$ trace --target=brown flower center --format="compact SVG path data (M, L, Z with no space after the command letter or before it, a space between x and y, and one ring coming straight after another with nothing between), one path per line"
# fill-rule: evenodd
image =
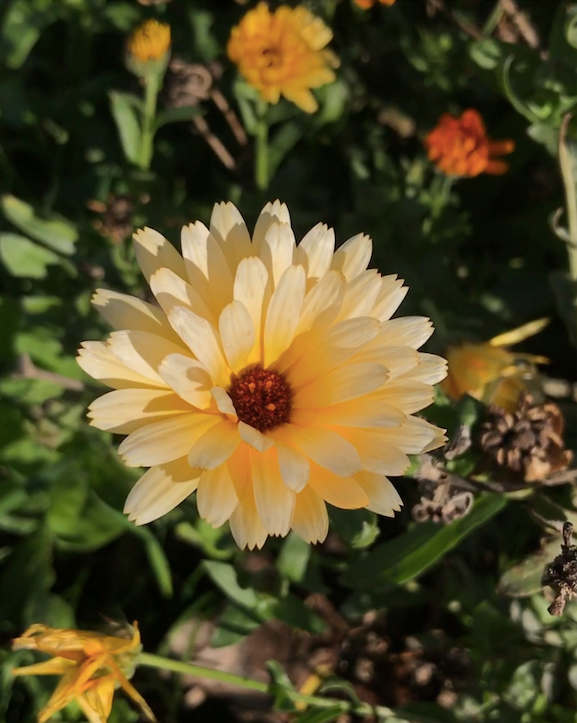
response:
M276 48L272 47L268 47L262 51L262 55L265 67L270 68L277 67L281 65L282 60L280 52Z
M240 421L244 422L262 432L273 429L289 421L291 412L293 395L290 386L283 375L271 370L266 370L258 365L244 372L234 379L228 391Z

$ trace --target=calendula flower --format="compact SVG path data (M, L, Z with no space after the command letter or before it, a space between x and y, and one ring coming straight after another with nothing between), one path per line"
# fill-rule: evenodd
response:
M249 84L258 90L263 100L275 105L282 95L310 114L318 109L318 105L310 90L334 81L335 75L333 69L339 64L336 56L326 47L332 38L332 32L323 22L302 5L294 9L283 4L272 13L265 3L260 3L257 7L247 12L237 27L232 30L227 49L229 58L238 65L240 72Z
M548 359L542 356L512 352L508 347L538 333L550 322L545 318L534 321L495 337L487 342L479 343L467 343L449 347L447 351L448 367L448 376L441 386L448 396L456 400L467 394L488 404L495 405L507 411L515 411L520 394L526 389L526 379L532 375L536 364L547 363Z
M369 9L372 7L378 2L385 5L390 6L394 4L395 0L353 0L355 4L363 9Z
M136 62L144 63L151 61L157 61L165 59L170 48L171 40L170 26L153 19L149 19L144 22L133 32L128 41L128 52Z
M78 362L87 373L116 389L89 406L94 427L128 435L118 449L128 467L151 467L131 490L124 510L139 525L163 516L196 490L199 513L210 525L219 526L228 521L239 547L262 547L268 535L285 536L291 528L309 543L324 540L328 527L326 502L341 508L366 508L390 517L402 502L386 475L401 475L410 463L407 455L442 445L442 431L413 414L432 402L433 385L445 376L445 360L416 351L433 333L429 319L418 317L390 319L407 292L401 280L366 269L373 249L370 238L358 233L335 251L334 231L319 223L296 245L287 207L277 201L264 207L251 237L237 208L228 202L214 206L209 230L199 221L182 229L182 255L158 232L145 228L134 235L136 257L160 308L110 290L98 290L92 302L116 330L106 342L84 342Z
M38 723L44 723L75 699L90 723L106 723L110 714L115 687L122 687L150 720L155 721L154 715L145 701L128 680L132 676L141 647L139 631L136 622L130 628L128 637L106 635L95 632L70 629L57 629L39 624L31 625L22 636L13 640L13 650L24 649L38 651L52 656L49 660L13 670L15 676L42 675L60 675L61 679L50 699L38 716Z
M492 141L487 138L485 125L478 111L470 109L464 112L460 118L445 114L440 119L438 125L426 136L425 143L429 159L442 171L447 175L472 177L484 173L500 175L507 172L509 165L496 157L511 153L515 146L513 140Z

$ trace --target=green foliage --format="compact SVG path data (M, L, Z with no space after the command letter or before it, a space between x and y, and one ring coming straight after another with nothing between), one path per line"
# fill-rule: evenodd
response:
M267 191L255 187L256 139L264 137L257 92L237 75L225 52L231 28L254 4L192 0L145 4L122 0L5 0L0 12L0 723L32 723L53 689L54 678L13 678L12 668L34 662L28 651L10 652L10 640L31 623L96 629L104 618L139 622L145 649L187 659L204 645L216 661L258 658L260 668L241 672L267 682L275 707L297 723L329 723L349 714L389 723L519 723L570 723L577 704L577 602L568 603L563 618L550 617L541 584L543 568L559 551L558 518L576 521L576 502L570 486L532 486L507 496L472 448L444 464L466 483L474 474L476 500L470 514L447 525L413 522L409 511L420 500L414 479L394 480L405 506L394 520L366 510L329 509L331 533L325 545L309 546L295 534L268 541L263 551L239 551L225 526L216 530L199 518L193 498L151 525L137 527L122 513L124 502L139 473L122 466L117 454L119 437L92 429L86 418L86 406L104 390L80 371L74 358L82 340L104 338L106 328L89 305L98 286L149 298L129 241L132 230L149 224L177 243L180 226L199 219L208 224L213 203L232 199L252 226L263 204L278 197L289 205L297 239L319 221L334 226L339 243L362 230L374 238L373 267L405 278L411 290L399 313L431 317L437 330L426 350L441 354L448 344L464 339L481 341L535 318L550 316L551 326L519 349L551 358L547 375L575 385L575 345L577 341L577 125L577 11L574 2L518 0L523 17L510 17L497 1L428 3L404 0L363 11L350 0L317 0L306 4L333 29L332 48L340 59L336 82L314 91L320 110L309 116L284 99L267 110ZM480 110L490 139L514 139L510 171L501 177L447 178L429 163L422 142L444 112L458 115L468 107ZM171 24L173 56L210 67L213 86L174 104L174 77L163 66L151 79L130 74L125 37L150 16ZM186 680L165 678L142 668L133 681L163 722L236 720L235 713L209 701L192 713L185 711ZM454 404L441 391L424 415L453 435L464 426L476 437L485 409L469 396ZM333 665L312 694L324 703L298 700L299 688L320 662ZM563 402L567 446L577 447L576 407L569 395ZM137 721L137 713L117 694L109 723ZM70 707L53 720L81 721L80 711ZM263 634L272 651L266 669L259 646ZM176 642L185 629L191 634L183 647ZM408 474L416 475L421 463L415 459Z

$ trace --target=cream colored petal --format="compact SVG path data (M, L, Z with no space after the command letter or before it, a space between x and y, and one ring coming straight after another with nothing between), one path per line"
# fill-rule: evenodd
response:
M329 271L334 251L335 243L335 237L334 230L321 223L319 223L306 234L298 245L295 257L295 263L303 265L307 274L307 278L315 278L322 279Z
M278 286L281 278L285 272L293 263L296 246L294 234L290 225L285 224L273 223L267 231L259 255L268 271L269 277L274 287Z
M222 414L228 415L231 420L236 422L238 418L231 398L225 389L221 387L213 387L210 392L215 402L218 409Z
M372 316L372 312L377 298L381 288L381 277L375 269L361 272L353 281L347 284L345 294L338 319L351 319L357 317L361 317Z
M238 428L241 438L251 447L260 452L264 452L274 445L273 439L266 436L256 429L243 422L239 422Z
M310 474L310 464L309 460L305 455L277 439L274 430L269 432L269 436L274 440L278 455L279 466L282 477L286 486L296 492L301 491L308 482Z
M174 339L175 335L161 310L146 302L134 297L105 289L97 289L92 299L92 304L108 323L116 330L128 329L152 333Z
M326 426L335 425L351 427L369 428L374 427L394 427L399 425L406 419L406 415L398 409L390 405L384 404L377 391L377 395L370 394L335 405L317 409L293 409L291 416L291 422L301 425Z
M255 254L260 255L265 236L270 227L275 223L286 224L290 226L290 215L287 206L277 200L272 203L267 203L258 218L256 223L253 235L253 246Z
M252 475L250 453L250 447L246 443L241 442L229 458L226 464L230 474L239 499L242 495L244 488L247 484L252 484Z
M323 500L336 507L343 509L357 509L366 507L369 503L369 498L362 488L353 477L341 477L317 465L313 464L311 470L309 485Z
M196 440L189 453L188 458L189 466L204 469L214 469L226 462L241 441L237 425L229 420L217 420L217 424L213 425L201 436Z
M279 467L276 450L272 448L263 454L253 450L251 454L253 477L253 486L256 508L260 518L269 535L285 536L289 531L295 504L295 493L284 484Z
M381 289L376 301L371 315L382 321L388 321L399 307L408 292L408 287L403 286L404 280L398 279L396 275L389 275L381 278Z
M372 340L377 334L379 330L379 322L373 319L361 317L357 319L350 319L338 323L326 330L317 332L313 330L306 341L303 334L294 344L295 348L301 347L299 360L291 366L288 372L289 380L295 390L323 377L334 368L342 365L357 355L359 349ZM277 368L282 371L291 356L290 352L281 357Z
M108 343L113 354L127 366L136 372L146 377L157 386L164 386L165 382L157 371L164 358L170 354L181 353L187 349L183 346L178 345L154 334L140 331L123 330L111 333Z
M230 368L236 375L247 366L249 355L254 347L256 340L254 323L249 312L242 302L236 300L224 307L219 320L219 327L221 343Z
M225 523L230 517L238 503L238 497L227 465L223 464L212 470L207 470L202 473L197 490L197 504L200 517L215 528Z
M362 272L366 270L372 254L372 242L370 237L361 233L354 236L346 241L335 253L332 261L331 268L342 272L348 282L352 281Z
M296 501L292 524L292 529L304 540L308 543L313 544L324 541L328 533L329 526L327 510L324 502L308 484L301 492L296 495Z
M264 264L259 258L251 257L241 261L238 267L234 283L234 300L242 303L248 311L253 323L255 334L255 344L248 357L248 364L262 363L262 352L261 348L263 331L262 327L270 299L271 289L269 284L268 273Z
M439 356L431 354L418 352L418 365L400 377L402 379L409 379L433 385L443 380L447 375L447 361Z
M297 332L299 334L313 328L323 313L335 306L334 315L336 317L344 296L345 288L345 280L343 275L337 271L329 271L326 275L321 278L306 295Z
M243 549L247 548L251 550L255 548L260 549L264 544L267 538L267 532L261 520L256 508L252 483L245 485L241 496L239 502L231 516L229 522L232 535L239 548Z
M207 319L213 324L214 318L205 302L197 291L194 290L191 285L168 269L163 268L156 272L150 279L150 286L153 293L166 314L174 307L179 306L183 306L198 315Z
M107 385L119 389L138 387L143 388L161 388L166 389L167 385L162 381L158 383L130 368L114 355L111 349L107 344L100 342L83 342L78 354L77 363L89 375Z
M381 364L367 363L352 364L351 363L330 371L322 377L304 387L296 390L293 401L294 409L312 409L322 407L326 407L360 397L373 391L383 385L387 377L386 369ZM290 373L287 377L292 384Z
M280 442L296 449L322 467L331 471L340 476L346 477L354 474L362 468L359 456L355 448L342 436L329 429L314 427L303 427L291 424L286 424L274 430L275 438Z
M160 268L168 268L184 279L187 275L182 257L167 239L155 230L146 227L142 230L138 230L133 236L134 249L138 263L147 281L149 281L152 275Z
M189 453L199 438L211 427L219 422L219 416L200 413L183 414L173 418L149 424L126 437L120 445L118 452L128 467L149 467L173 461Z
M370 503L367 508L371 511L384 516L393 517L401 508L403 504L402 500L394 486L387 477L370 472L364 471L355 474L355 479L369 497Z
M383 436L386 441L395 446L407 454L421 454L437 448L443 445L446 441L446 437L443 430L418 417L408 417L402 426L383 430Z
M171 391L144 389L126 389L112 391L94 400L89 407L88 417L91 421L91 425L99 429L120 434L129 434L146 424L158 421L166 417L176 416L183 413L192 411L190 405Z
M230 371L226 362L221 346L218 332L210 322L183 307L174 307L169 314L169 320L175 330L210 375L214 386L220 386L227 387L230 381Z
M291 266L284 273L272 295L267 314L264 329L264 366L268 367L275 362L284 351L289 347L293 340L299 323L304 300L306 279L303 267L299 266Z
M222 202L214 205L210 222L210 231L222 248L233 274L241 260L252 255L253 251L250 236L244 220L237 208L230 202Z
M146 524L168 513L194 492L200 479L201 471L189 468L186 456L172 462L151 468L138 481L129 494L123 510L136 525Z
M232 300L233 274L221 247L204 225L198 222L182 229L181 240L188 278L192 287L206 302L213 316L217 319L225 305Z
M213 386L212 378L201 363L188 356L181 354L170 354L164 358L159 367L159 373L166 383L172 389L184 400L198 409L208 410L212 402L211 390Z
M400 378L391 382L387 382L382 389L377 392L378 398L382 399L384 403L390 404L408 414L420 411L428 406L433 402L434 396L434 390L432 386L421 382L408 379Z
M360 458L363 470L369 471L379 474L395 476L402 475L409 466L410 461L406 454L395 445L387 440L386 433L391 430L386 429L370 430L336 427L337 431L355 448Z
M383 322L382 327L383 337L387 339L388 346L408 346L414 349L418 349L429 339L433 332L433 326L430 320L425 317L402 317Z

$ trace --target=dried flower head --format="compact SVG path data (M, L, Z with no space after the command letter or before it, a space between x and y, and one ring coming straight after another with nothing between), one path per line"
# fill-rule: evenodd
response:
M104 237L108 238L115 244L119 244L132 234L134 227L132 219L134 209L134 202L128 195L116 194L111 193L108 197L105 203L93 200L89 201L87 205L93 211L102 216L93 223L94 228Z
M141 648L139 631L136 622L130 628L128 636L105 635L96 632L71 629L56 629L40 624L31 625L22 636L13 640L13 650L25 649L37 651L52 656L49 660L13 670L15 676L44 675L60 675L61 679L47 704L39 713L38 722L45 723L54 714L75 700L91 723L106 723L110 714L115 687L120 686L135 701L148 719L155 722L155 716L145 701L128 680L132 676Z
M148 19L141 24L133 33L128 40L128 52L133 59L141 63L145 63L151 61L158 61L165 58L170 48L171 40L170 26L153 19Z
M282 95L308 113L315 112L319 106L310 90L334 81L335 75L333 69L339 65L336 56L326 47L332 38L332 32L323 22L302 5L294 8L284 5L271 12L265 3L260 3L257 7L247 12L237 27L232 30L227 49L229 58L238 65L239 71L249 84L258 90L263 100L274 105Z
M518 408L513 414L496 407L489 408L486 419L481 427L480 442L481 448L500 466L527 482L542 482L550 475L567 469L572 460L572 452L565 449L563 435L564 421L559 407L550 401L542 405L534 403L530 395L523 393Z
M548 363L548 359L542 356L511 352L508 347L540 332L548 323L548 319L544 318L533 321L481 343L466 343L448 347L446 354L448 362L448 376L441 386L448 396L456 400L467 394L486 403L497 406L509 411L515 411L521 393L525 388L527 380L534 376L536 364Z
M553 602L548 609L549 613L554 616L561 616L567 602L577 597L577 547L572 544L573 526L571 522L564 522L562 531L563 541L561 548L561 553L550 563L546 566L542 578L542 584L549 586L555 591L555 597Z
M508 165L496 157L511 153L515 146L513 140L492 141L487 138L485 125L478 111L470 109L464 112L460 118L445 114L440 119L438 125L426 136L425 143L429 159L442 171L447 175L472 177L484 173L500 175L508 171Z
M335 251L334 231L319 223L296 245L287 207L279 202L265 205L251 236L238 210L230 203L216 204L209 228L198 222L182 229L182 255L158 232L146 228L134 235L136 257L161 308L109 290L98 290L92 302L116 330L106 342L84 342L78 361L86 372L116 389L90 405L93 426L128 435L118 450L129 467L151 467L131 491L124 509L137 524L145 524L167 513L196 490L199 515L216 528L228 520L239 547L262 547L268 535L285 536L291 528L308 542L324 541L328 530L326 502L345 509L366 508L391 517L402 502L385 475L401 475L409 464L408 455L439 447L445 439L441 430L413 414L433 402L433 385L446 376L444 359L416 351L433 332L430 320L420 317L390 319L407 292L401 280L367 269L373 248L370 238L359 233Z

